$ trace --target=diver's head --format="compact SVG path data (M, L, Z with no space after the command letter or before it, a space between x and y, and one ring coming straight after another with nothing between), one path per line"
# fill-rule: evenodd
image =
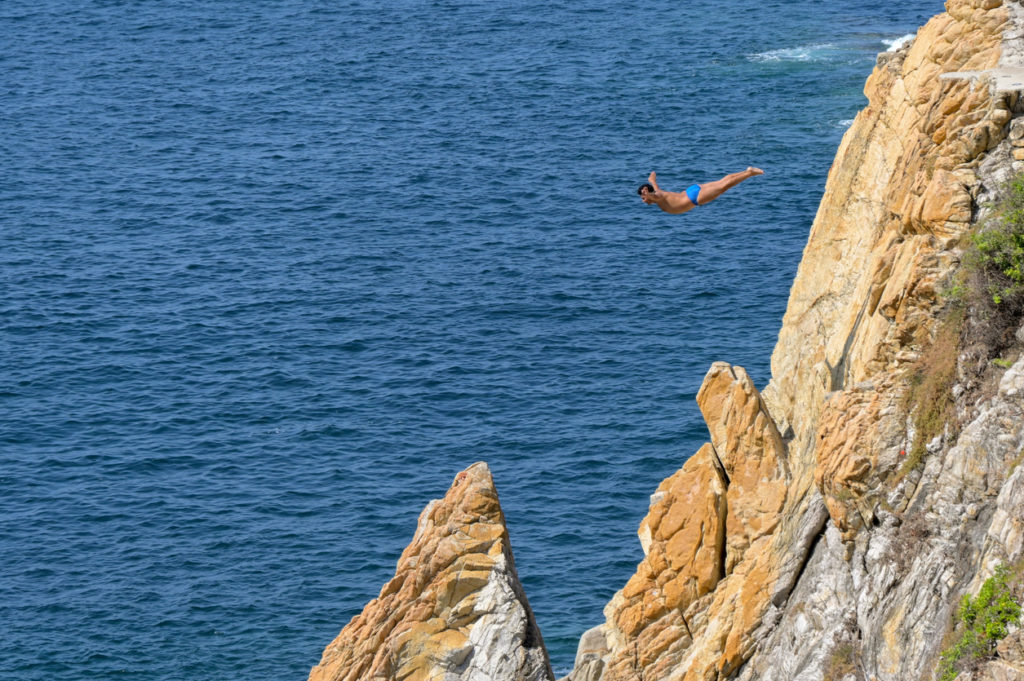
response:
M637 191L638 195L643 195L645 188L649 194L655 193L655 188L649 183L645 183L639 187Z

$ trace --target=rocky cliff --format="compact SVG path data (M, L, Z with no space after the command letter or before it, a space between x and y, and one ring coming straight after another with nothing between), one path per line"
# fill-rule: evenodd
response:
M432 501L421 513L415 535L399 560L394 578L383 587L379 596L365 607L324 651L320 664L312 669L309 681L549 681L554 678L541 636L515 571L508 534L490 471L485 463L478 463L458 474L444 499Z
M760 392L741 367L713 364L697 396L711 439L658 487L639 532L643 556L636 572L605 608L605 622L583 635L570 681L933 679L962 593L975 593L998 565L1021 561L1024 538L1024 367L1019 340L997 344L1007 367L990 364L995 346L975 333L987 323L978 309L951 315L943 293L960 264L964 235L976 227L1010 176L1024 169L1024 6L1004 0L953 0L904 49L882 55L865 88L869 102L842 140L797 274L772 360L772 381ZM551 675L515 573L495 494L478 465L466 472L479 495L456 483L440 505L429 507L392 583L331 643L310 679L532 679ZM975 670L975 678L1024 678L1024 635L1008 636L998 657Z
M1024 81L1019 54L1022 7L997 0L949 0L946 13L933 19L899 52L882 55L865 88L869 103L843 138L799 268L772 361L772 380L760 394L741 368L715 364L697 396L712 440L659 488L639 532L645 555L636 573L605 608L606 622L583 636L572 681L853 678L902 680L931 678L961 593L976 587L999 564L1019 559L1024 499L1014 466L1024 441L1020 384L1024 361L1007 370L996 390L982 388L991 371L952 356L958 414L914 453L920 463L907 462L920 426L907 390L925 355L941 353L942 286L958 266L961 241L1021 156L1018 97Z

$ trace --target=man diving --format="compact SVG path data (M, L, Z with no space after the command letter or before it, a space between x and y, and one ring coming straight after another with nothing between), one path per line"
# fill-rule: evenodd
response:
M709 203L717 198L726 191L751 177L764 174L764 170L754 167L749 167L744 171L730 174L717 181L704 184L694 184L690 186L683 192L670 192L659 189L656 180L656 173L651 171L647 183L641 186L638 191L644 203L657 205L663 211L672 214L679 214L687 212L698 206L702 206Z

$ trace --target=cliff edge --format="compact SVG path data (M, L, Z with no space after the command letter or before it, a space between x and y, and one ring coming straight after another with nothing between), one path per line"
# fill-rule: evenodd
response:
M1021 48L1024 11L1018 3L998 0L948 0L947 11L931 20L902 50L881 55L864 91L869 101L842 140L797 274L772 360L772 380L760 393L743 370L720 362L711 367L697 398L712 440L659 487L639 531L645 556L635 574L605 608L606 621L583 636L570 681L770 679L931 679L961 594L976 588L999 565L1020 559L1023 506L1016 466L1024 439L1019 361L998 381L983 357L957 353L958 342L948 344L956 414L922 442L921 410L908 396L915 372L929 372L922 359L938 354L950 323L941 291L960 264L962 242L1024 156L1020 92L1024 87Z
M643 555L636 572L605 607L605 621L583 635L570 681L899 681L938 678L942 654L952 643L959 600L1011 565L1024 598L1024 408L1024 329L993 336L985 309L967 304L955 312L945 294L959 275L967 235L982 225L1011 178L1024 171L1024 7L1019 0L947 0L946 12L934 18L901 50L881 55L865 89L868 102L842 140L799 268L772 360L772 379L760 392L743 369L723 362L712 364L697 397L710 440L659 486L638 532ZM519 681L554 677L515 569L497 496L485 464L476 464L457 476L445 499L429 504L392 580L326 649L310 680ZM1012 629L991 656L957 672L975 679L1024 679L1024 632Z

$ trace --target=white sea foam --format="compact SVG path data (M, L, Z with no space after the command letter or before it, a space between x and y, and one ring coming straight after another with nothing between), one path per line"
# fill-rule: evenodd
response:
M749 61L764 62L787 61L803 62L826 61L835 58L838 53L834 44L826 43L779 49L747 55Z
M887 52L895 52L902 48L915 38L915 34L907 34L898 38L888 39L883 39L881 42L887 46Z
M854 123L855 119L843 119L838 121L837 127L844 128L848 128Z

